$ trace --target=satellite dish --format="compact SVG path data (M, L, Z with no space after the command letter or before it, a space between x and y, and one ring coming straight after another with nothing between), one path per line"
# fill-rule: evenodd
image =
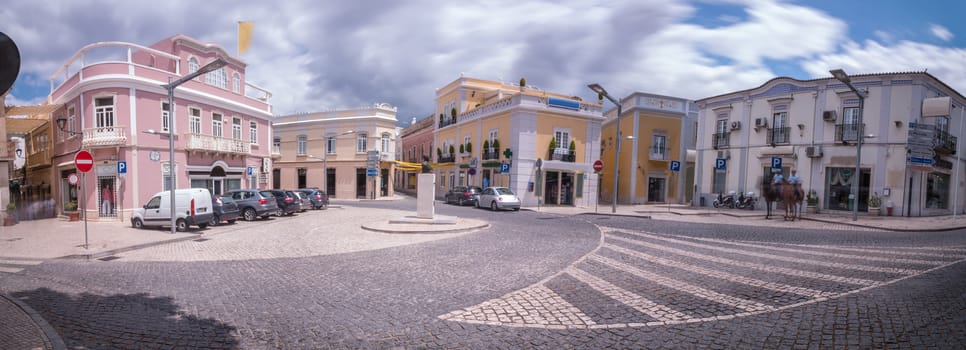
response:
M19 73L21 62L19 50L13 40L5 34L0 31L0 95L6 94L12 86Z

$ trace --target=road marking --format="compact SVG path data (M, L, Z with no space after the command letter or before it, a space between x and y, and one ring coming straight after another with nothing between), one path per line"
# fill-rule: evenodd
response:
M707 261L722 264L782 274L797 277L802 277L865 286L878 284L879 281L864 279L845 277L795 269L755 263L717 257L659 245L647 242L639 241L611 235L608 235L607 238L621 241L640 246Z
M923 271L921 270L893 268L886 268L862 265L838 263L815 260L787 257L779 255L760 253L736 249L715 246L706 244L691 242L686 240L674 239L661 236L649 232L645 233L620 231L630 235L648 238L706 249L770 259L788 262L844 269L856 270L872 272L892 273L906 275L912 275Z
M886 247L875 249L867 247L846 247L826 245L787 244L764 242L759 242L759 244L814 248L818 248L830 250L869 253L875 253L908 256L931 257L941 258L960 259L966 258L966 255L955 255L940 253L931 253L928 251L950 251L958 253L966 254L966 250L920 247ZM921 250L926 252L920 252L896 250L890 250L893 249L916 250Z
M761 248L780 251L813 255L833 257L833 258L856 259L885 262L891 262L915 264L921 264L923 265L936 266L944 263L940 261L899 258L889 258L866 256L857 256L853 254L842 254L810 250L786 248L768 245L743 243L709 238L691 237L691 239L708 242L712 242L754 248Z
M0 259L0 264L15 265L28 265L32 266L41 264L44 261L32 260L20 260L4 259Z
M23 268L12 268L4 267L0 266L0 272L11 273L17 273L23 270Z
M789 285L765 281L733 274L726 272L709 269L702 267L662 258L633 250L610 244L605 244L604 247L621 253L644 259L650 262L691 271L700 274L743 284L759 288L771 290L779 292L790 293L814 298L829 297L838 293L822 291L803 287L797 287Z
M566 273L589 286L593 289L640 312L659 320L663 322L685 320L692 318L687 315L665 306L654 302L635 293L626 290L581 270L575 268L566 271Z
M688 283L665 277L606 257L596 255L589 257L589 259L617 269L640 278L646 279L657 284L699 297L700 298L742 309L748 311L761 311L774 310L775 307L748 300L727 295Z

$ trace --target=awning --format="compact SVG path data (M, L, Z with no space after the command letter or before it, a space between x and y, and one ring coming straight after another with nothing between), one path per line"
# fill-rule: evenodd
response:
M2 118L6 124L6 131L8 135L22 136L37 128L42 126L48 122L46 119L11 118Z
M48 104L44 105L22 106L9 106L5 107L5 118L2 118L6 127L6 131L8 135L24 135L37 128L43 126L53 118L49 116L63 105L61 104Z

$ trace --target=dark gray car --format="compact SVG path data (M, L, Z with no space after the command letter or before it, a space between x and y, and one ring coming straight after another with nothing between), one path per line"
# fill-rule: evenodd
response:
M226 193L225 196L230 196L236 203L243 219L247 221L252 221L259 217L265 219L275 213L278 207L276 200L270 191L263 191L252 189L244 189L242 190L233 190Z

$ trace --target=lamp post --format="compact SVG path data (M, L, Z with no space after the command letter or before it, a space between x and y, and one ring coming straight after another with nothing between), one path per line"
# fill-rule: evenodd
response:
M616 127L616 138L615 158L614 162L615 170L613 177L614 187L612 198L612 213L616 213L616 207L618 198L619 180L619 159L621 144L622 142L620 128L620 119L622 112L622 107L621 103L610 96L602 86L596 83L594 83L587 86L592 90L610 101L617 106Z
M843 83L853 92L859 97L859 110L856 128L856 158L855 172L852 185L853 201L853 215L852 220L857 222L857 217L859 202L859 186L861 170L860 166L861 162L861 148L864 136L863 124L864 104L865 94L861 92L852 84L849 76L841 69L834 69L829 71L837 80Z
M172 133L175 125L174 102L174 92L175 88L184 83L199 76L221 68L229 63L221 57L194 71L172 82L170 76L167 83L160 86L167 90L169 115L169 130L168 134L169 142L169 174L171 177L169 201L170 205L171 227L171 234L176 233L176 211L175 190L177 186L177 176L175 168L174 138Z

